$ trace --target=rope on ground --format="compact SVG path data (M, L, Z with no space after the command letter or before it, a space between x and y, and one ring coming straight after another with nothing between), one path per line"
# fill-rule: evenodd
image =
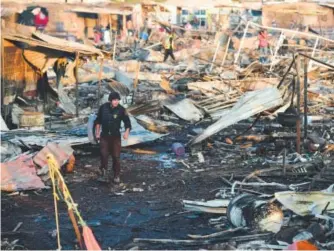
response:
M83 227L83 234L84 240L87 250L101 250L101 249L94 236L91 230L83 219L78 209L78 205L74 202L62 175L61 176L59 164L52 154L48 154L47 159L49 170L50 177L52 184L53 188L53 192L55 207L55 213L57 229L57 235L58 249L61 250L60 239L59 220L58 216L58 212L57 201L61 197L67 205L69 211L71 210L74 212L78 219L79 224ZM56 192L61 193L60 196Z

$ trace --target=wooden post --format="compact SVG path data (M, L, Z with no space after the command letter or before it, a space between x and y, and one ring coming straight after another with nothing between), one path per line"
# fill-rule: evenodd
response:
M111 44L113 40L112 39L112 26L111 15L109 14L108 18L109 16L109 28L110 38L110 42Z
M99 71L98 80L98 106L102 105L101 104L101 82L102 78L103 66L104 61L103 58L101 58Z
M301 130L300 111L300 57L298 54L296 61L296 70L298 74L297 79L297 86L296 90L297 98L297 113L296 130L296 149L297 153L302 153L300 152Z
M76 95L76 117L80 116L79 115L79 106L78 108L79 103L79 99L78 88L79 84L78 75L79 59L79 52L76 53L76 59L75 57L76 62L75 69L76 85L75 93Z
M286 148L284 148L283 155L283 174L286 175Z
M79 244L80 249L83 250L84 248L81 236L77 222L74 215L73 210L72 208L69 208L68 211L69 216L71 220L75 233Z
M270 70L271 72L274 65L274 62L279 49L284 39L283 38L283 32L281 33L275 48L274 55L272 56Z
M117 40L117 34L116 32L114 41L113 56L113 64L115 61L116 48Z
M307 127L308 121L307 111L308 105L307 103L308 99L307 94L308 86L308 78L307 74L308 70L308 61L310 61L306 58L304 58L304 140L308 139L307 138Z
M319 41L319 38L317 38L314 46L313 49L311 56L311 57L315 57L314 56L316 49L317 46ZM312 65L312 61L311 61L308 66L308 70L307 68L308 71L311 70Z
M134 91L136 91L138 83L139 74L141 65L141 62L138 62L137 68L136 71L136 76L134 82Z
M210 71L211 72L213 68L213 65L216 59L216 57L218 53L219 48L221 44L221 43L220 39L217 44L217 45L213 59L211 64L209 72Z
M234 63L235 65L238 61L241 49L244 43L244 42L247 32L250 22L247 22L247 24L245 28L243 36L240 42L238 50Z
M5 62L4 57L5 53L4 52L4 39L1 39L1 72L2 72L1 76L2 80L1 85L1 105L5 104L4 103L4 99L5 95L4 90L5 92L4 88L5 84L4 72L5 74L4 67ZM4 118L5 120L7 119L5 118Z
M223 60L221 64L222 68L224 66L225 62L227 56L230 43L231 39L231 36L229 36L228 41L226 46L224 55Z

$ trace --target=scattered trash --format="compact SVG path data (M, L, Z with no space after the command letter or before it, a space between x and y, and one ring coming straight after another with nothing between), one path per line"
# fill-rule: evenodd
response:
M185 149L183 145L180 143L176 142L172 144L172 149L174 153L178 156L181 156L185 154Z
M253 195L246 194L242 194L232 199L227 209L227 217L232 224L236 227L247 227L263 231L267 231L277 233L281 228L283 224L283 213L280 208L276 205L260 199Z

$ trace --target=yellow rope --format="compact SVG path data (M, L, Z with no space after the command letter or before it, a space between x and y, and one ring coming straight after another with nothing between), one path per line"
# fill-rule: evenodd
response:
M53 190L54 203L55 211L55 215L57 234L57 238L58 250L61 250L60 237L59 221L58 212L57 200L59 199L57 194L56 191L55 176L55 172L54 174L55 167L54 169L55 164L53 161L49 161L49 158L48 160L48 164L50 177L52 182Z
M63 194L63 198L68 207L68 209L73 209L74 212L78 218L78 222L83 226L87 225L86 224L84 220L82 218L77 208L77 204L74 202L65 182L64 179L59 170L60 170L58 163L52 154L48 154L47 156L47 160L48 164L50 177L53 187L53 192L55 208L55 214L57 230L57 237L58 247L59 251L61 249L60 242L60 235L59 222L58 213L57 200L59 200L59 197L56 190L56 186L61 186L60 190Z

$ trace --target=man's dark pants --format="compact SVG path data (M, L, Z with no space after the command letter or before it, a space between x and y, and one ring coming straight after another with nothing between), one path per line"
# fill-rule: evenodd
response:
M167 60L168 56L171 56L174 61L175 59L173 52L173 49L165 49L164 60L164 62Z
M111 154L113 162L113 167L114 177L119 177L120 173L120 162L121 142L121 137L119 136L102 136L101 134L100 143L101 163L101 169L108 170L108 164L109 154Z

